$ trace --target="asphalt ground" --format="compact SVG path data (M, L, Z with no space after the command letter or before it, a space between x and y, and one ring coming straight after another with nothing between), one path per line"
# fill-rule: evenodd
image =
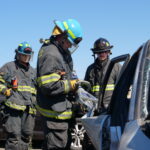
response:
M33 144L32 148L33 146L32 150L43 150L41 149L42 145L42 142L39 141L35 142L34 140ZM5 145L5 141L0 141L0 150L5 150L4 145Z

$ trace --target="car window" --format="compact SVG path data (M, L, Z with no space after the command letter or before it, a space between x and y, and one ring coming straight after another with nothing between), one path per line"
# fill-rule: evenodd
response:
M136 68L139 56L139 51L133 55L131 59L122 72L119 79L117 83L114 91L112 97L109 109L109 113L111 116L111 126L120 126L123 132L124 127L128 117L129 107L129 103L131 99L132 92L132 86L134 78Z

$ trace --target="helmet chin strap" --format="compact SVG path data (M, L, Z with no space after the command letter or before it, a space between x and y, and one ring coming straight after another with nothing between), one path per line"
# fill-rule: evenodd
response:
M92 55L94 58L94 63L96 59L95 54L94 52Z

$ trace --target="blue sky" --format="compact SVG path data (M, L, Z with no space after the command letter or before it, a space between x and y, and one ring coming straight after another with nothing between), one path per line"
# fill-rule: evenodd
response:
M150 1L148 0L83 0L56 0L58 1L50 0L1 0L0 5L0 42L1 40L0 49L0 67L7 62L14 60L14 51L17 47L19 43L25 41L29 42L32 47L34 51L34 56L31 65L36 68L37 55L41 45L39 42L39 38L48 38L51 34L51 32L54 26L53 20L58 20L63 21L67 19L71 18L75 19L79 21L82 27L83 31L83 40L80 44L80 46L76 52L73 55L74 64L79 78L83 79L87 66L91 64L93 61L92 53L90 49L93 45L94 41L100 37L106 38L114 47L112 50L113 53L110 58L127 53L132 55L140 45L147 41L150 37Z

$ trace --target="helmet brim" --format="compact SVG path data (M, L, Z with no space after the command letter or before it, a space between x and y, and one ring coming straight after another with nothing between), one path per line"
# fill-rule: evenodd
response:
M91 48L92 52L96 54L96 53L100 53L109 51L111 55L112 53L110 49L101 50L99 49L93 49L92 47L92 50Z
M92 48L90 49L94 52L92 53L97 53L110 51L110 54L112 54L111 50L113 47L113 45L110 46L106 48L108 49L100 49Z
M63 25L61 21L58 21L54 20L54 24L59 28L60 28L60 31L61 29L64 33L64 29L65 30Z

